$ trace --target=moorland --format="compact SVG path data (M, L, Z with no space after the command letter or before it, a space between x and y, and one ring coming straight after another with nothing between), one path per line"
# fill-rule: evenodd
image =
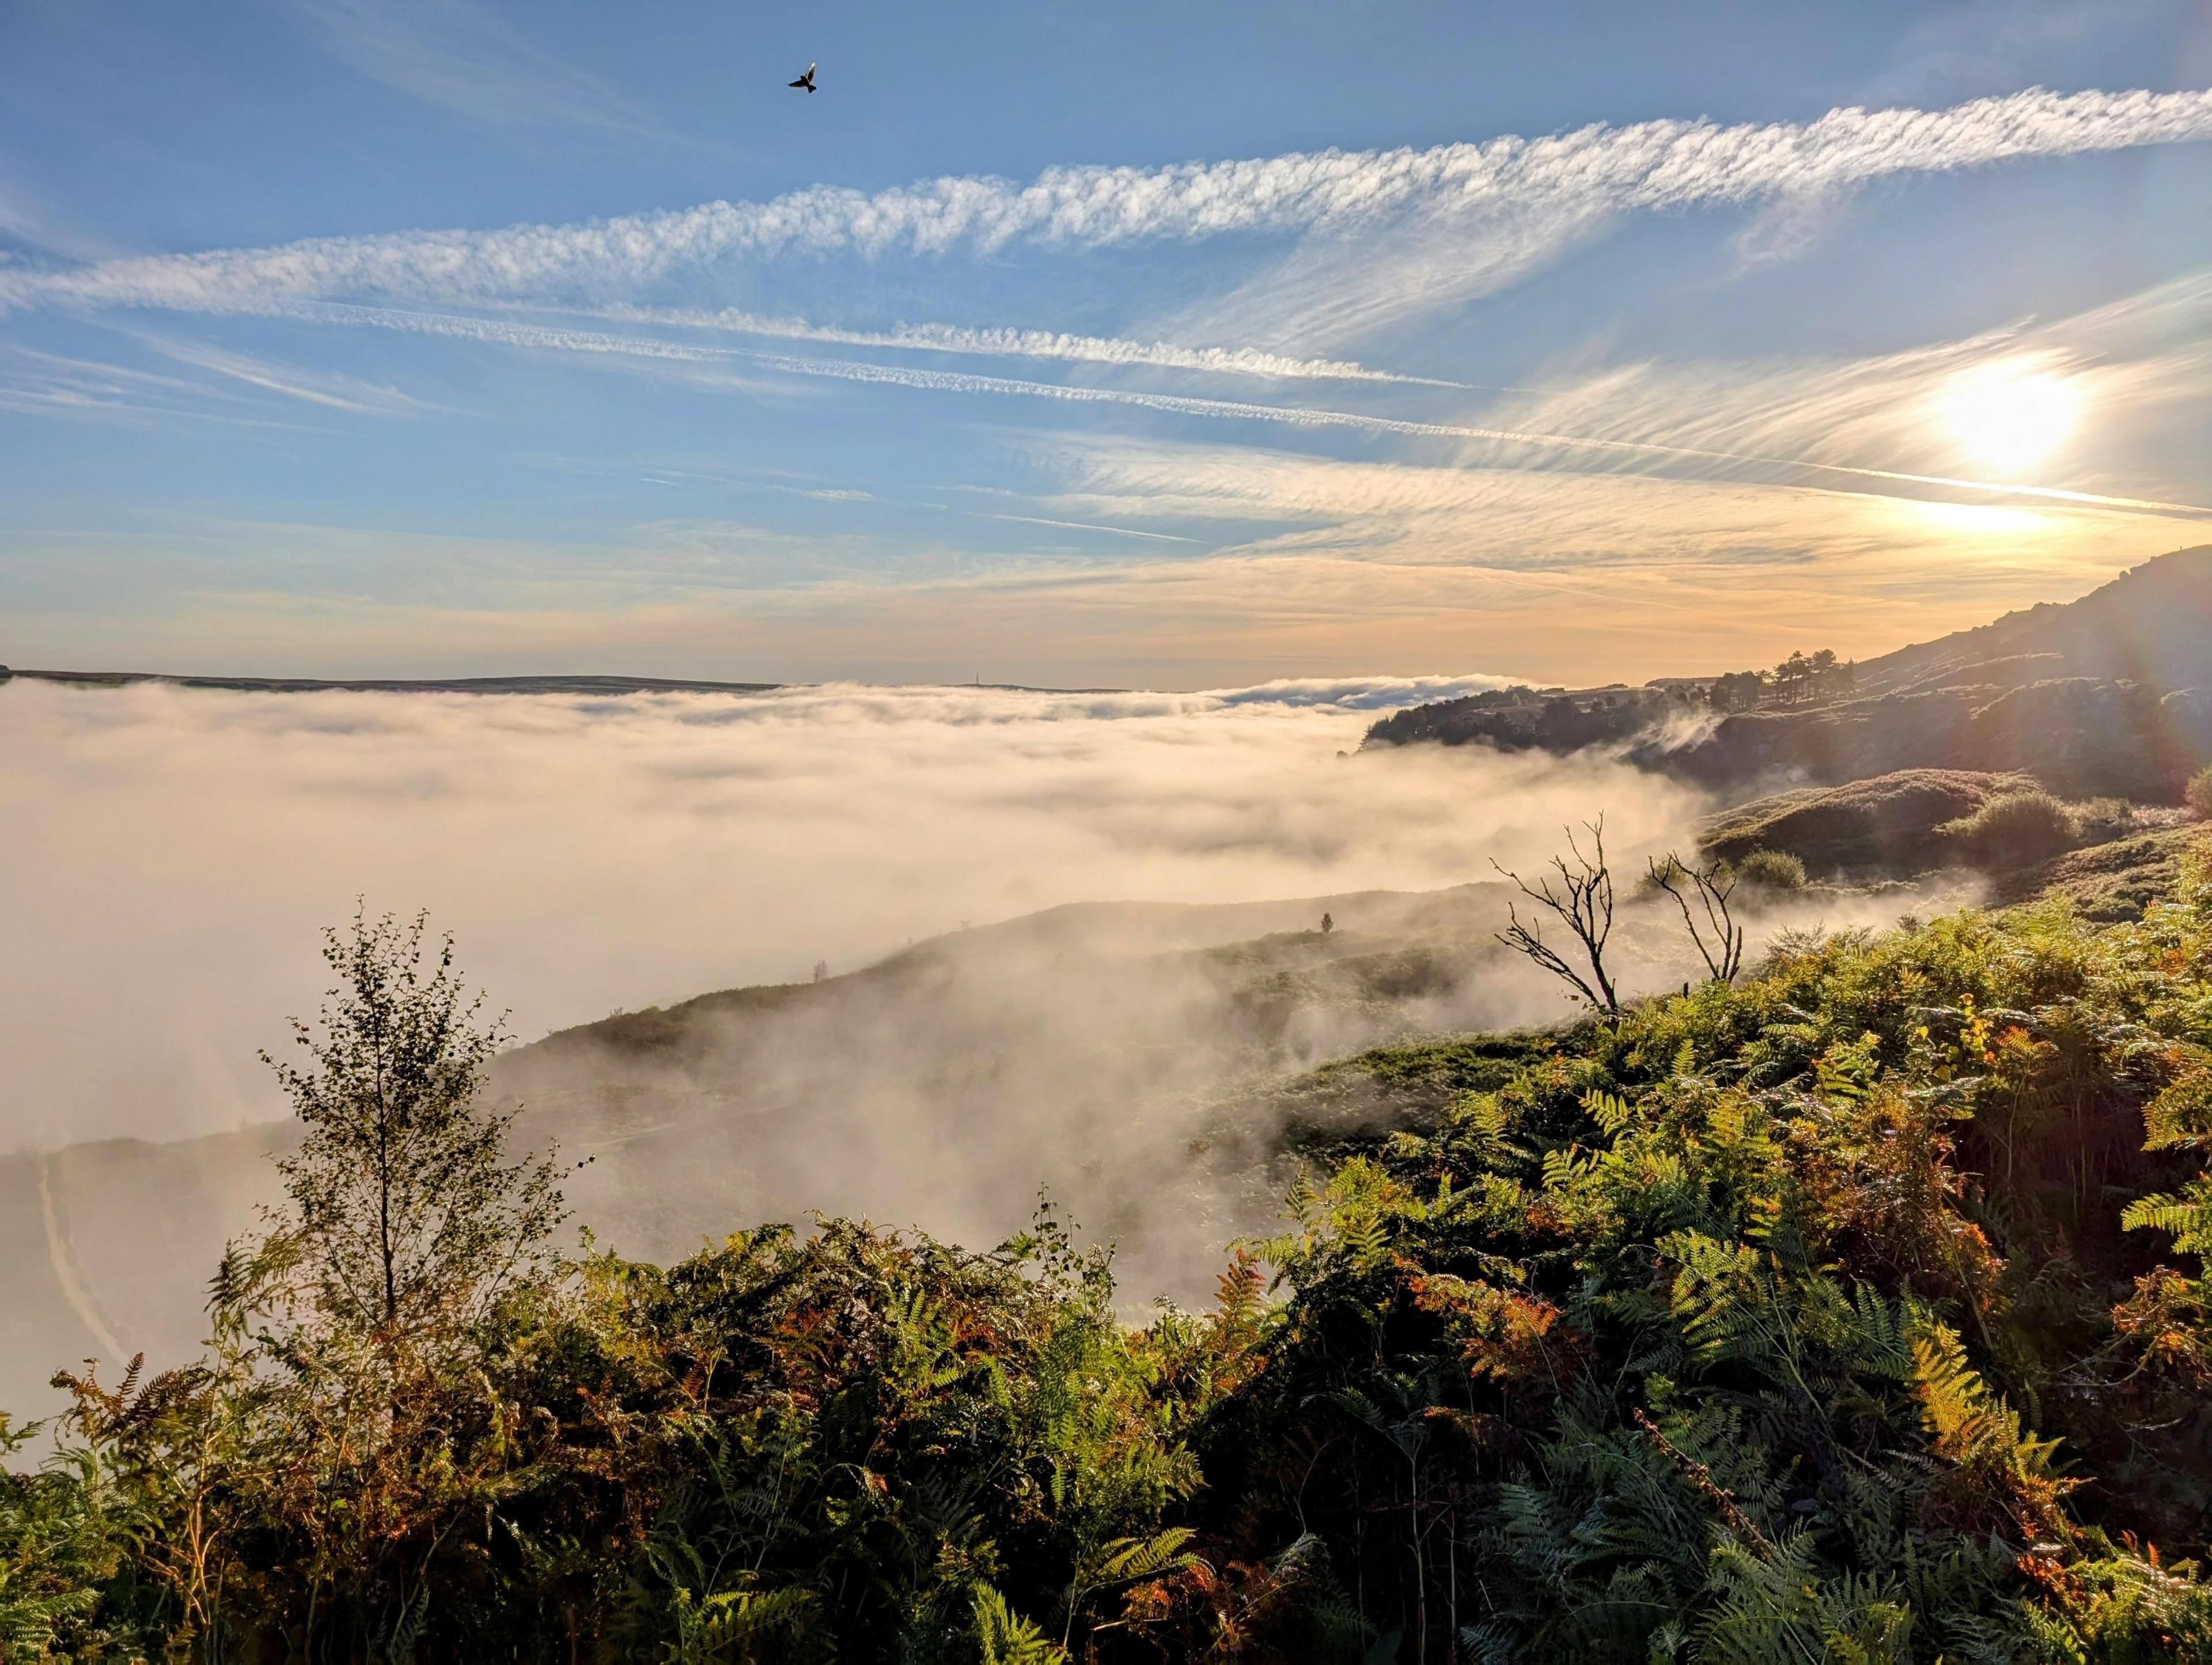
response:
M1367 744L1603 748L1713 792L1695 849L1607 853L1582 828L1554 869L1425 896L1375 893L1218 908L1086 905L921 944L848 977L720 993L501 1049L449 957L420 924L362 918L331 935L331 1003L286 1065L292 1121L215 1140L81 1147L0 1162L12 1400L52 1375L63 1401L0 1482L0 1637L13 1657L817 1660L2137 1660L2212 1657L2212 550L2168 556L2085 598L1854 666L1827 659L1633 689L1509 690L1385 718ZM840 1094L899 1092L908 1134L892 1158L955 1190L990 1156L1071 1147L1083 1232L1057 1186L1024 1231L980 1243L774 1210L817 1177L775 1133L797 1123L834 1162L866 1159Z

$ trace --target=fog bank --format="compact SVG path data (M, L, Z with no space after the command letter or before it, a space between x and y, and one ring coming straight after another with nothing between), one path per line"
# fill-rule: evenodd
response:
M1687 791L1608 763L1432 749L1349 757L1376 710L1489 685L1486 678L1284 684L1227 693L1054 695L980 689L805 688L755 696L506 696L372 693L241 694L148 684L89 690L21 679L0 686L0 904L10 951L0 958L0 1150L120 1135L180 1138L282 1114L254 1052L282 1041L286 1015L313 1012L324 983L315 933L353 909L428 909L521 1036L735 985L805 979L817 960L843 972L924 938L1074 901L1234 902L1368 889L1422 890L1490 876L1489 859L1533 866L1554 848L1561 823L1604 811L1620 846L1682 838L1697 804Z

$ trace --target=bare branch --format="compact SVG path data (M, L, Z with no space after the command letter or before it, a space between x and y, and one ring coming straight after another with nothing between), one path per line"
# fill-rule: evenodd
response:
M1741 968L1746 930L1734 921L1729 901L1737 880L1723 863L1717 862L1703 869L1690 867L1671 852L1663 863L1654 860L1648 864L1651 881L1676 901L1689 934L1714 981L1730 982ZM1692 910L1689 895L1680 887L1686 878L1698 902L1704 923Z
M1566 856L1554 856L1551 863L1559 889L1549 875L1533 884L1492 860L1493 868L1514 883L1523 896L1554 915L1573 935L1589 969L1587 978L1558 951L1542 940L1540 919L1524 924L1509 903L1510 927L1498 939L1571 986L1593 1009L1616 1017L1620 1009L1615 987L1602 959L1613 919L1614 886L1605 860L1601 817L1584 825L1594 842L1593 854L1585 856L1571 829L1567 834L1571 865Z

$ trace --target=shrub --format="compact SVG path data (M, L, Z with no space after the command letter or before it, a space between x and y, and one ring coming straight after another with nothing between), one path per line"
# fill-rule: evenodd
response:
M2039 860L2071 847L2080 835L2077 823L2064 805L2046 793L2019 793L1993 799L1972 816L1947 823L1942 829L1974 863L1984 866Z
M2133 805L2122 798L2097 798L2075 806L2074 813L2080 836L2093 842L2102 842L2124 836L2138 829Z
M1764 848L1751 850L1733 864L1735 874L1741 882L1755 889L1775 890L1794 890L1802 889L1808 880L1804 863L1798 855L1782 851Z
M2212 821L2212 766L2198 771L2187 784L2185 793L2185 801L2191 811L2200 818Z

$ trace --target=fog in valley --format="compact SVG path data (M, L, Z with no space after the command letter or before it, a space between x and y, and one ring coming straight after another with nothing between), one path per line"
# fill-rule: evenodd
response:
M721 987L805 980L818 960L844 973L917 940L1073 901L1229 902L1457 884L1549 853L1562 822L1606 809L1624 844L1678 836L1695 807L1689 794L1619 769L1467 754L1350 757L1376 708L1488 684L1439 681L1278 687L1237 694L1055 696L971 690L809 689L753 696L635 696L618 698L196 691L155 684L85 690L21 679L0 688L0 903L15 948L0 963L0 1148L214 1132L283 1112L255 1052L283 1040L286 1014L310 1012L324 980L316 933L353 913L427 909L521 1038Z
M1615 951L1630 988L1673 984L1697 964L1668 903L1626 901L1645 854L1691 847L1698 795L1613 762L1436 747L1358 752L1379 709L1486 685L1479 680L1291 684L1219 694L1046 694L982 689L813 688L750 696L519 696L70 689L21 680L0 689L0 904L15 945L0 966L1 1201L11 1253L42 1270L0 1315L14 1403L80 1353L182 1352L195 1340L199 1292L225 1235L250 1223L285 1108L256 1051L283 1045L288 1015L313 1015L326 981L317 933L352 913L426 909L518 1037L493 1079L526 1134L589 1162L568 1185L576 1221L621 1251L666 1259L742 1224L847 1212L986 1246L1024 1222L1041 1188L1119 1255L1127 1298L1202 1296L1230 1239L1268 1227L1303 1151L1367 1125L1358 1085L1290 1085L1297 1073L1376 1042L1549 1021L1567 1015L1560 988L1496 944L1508 893L1491 862L1534 872L1574 823L1603 814L1626 899ZM1754 932L1884 922L1925 898L1825 895L1756 918Z

